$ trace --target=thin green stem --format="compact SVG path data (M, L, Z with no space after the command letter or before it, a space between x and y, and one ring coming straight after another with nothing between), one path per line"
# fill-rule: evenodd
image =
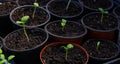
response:
M36 6L33 12L32 18L34 18L36 11L37 7Z
M25 25L23 25L23 27L24 33L26 37L28 42L29 42L29 38L27 33L26 30Z
M67 61L68 55L68 49L66 49L66 54L65 58Z
M101 24L103 21L103 14L102 12L101 19Z
M67 11L71 2L71 0L69 0L67 6L66 5L66 9Z

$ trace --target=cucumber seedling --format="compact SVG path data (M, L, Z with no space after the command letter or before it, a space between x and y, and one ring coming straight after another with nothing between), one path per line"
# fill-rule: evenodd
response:
M67 61L68 57L68 50L73 48L75 47L71 44L67 44L67 46L60 46L65 49L66 53L65 58Z
M34 18L36 11L36 10L39 6L40 5L36 2L32 5L34 6L34 10L32 16L32 18Z
M100 41L98 41L96 47L96 49L97 51L100 45Z
M108 11L106 11L102 8L99 8L99 12L100 11L102 15L101 16L101 21L100 19L101 23L103 22L104 14L108 14Z
M11 61L15 56L16 55L12 55L8 56L7 60L5 56L3 53L2 49L0 47L0 64L12 64L8 62Z
M65 27L65 26L67 22L68 21L64 19L63 18L61 22L62 30L63 32Z
M17 24L22 24L23 26L24 33L26 37L28 42L29 42L29 38L27 33L26 30L25 23L28 21L29 17L30 16L23 16L20 21L16 21Z

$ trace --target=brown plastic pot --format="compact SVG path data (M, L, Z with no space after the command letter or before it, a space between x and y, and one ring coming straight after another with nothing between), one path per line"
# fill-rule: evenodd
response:
M57 20L59 21L55 21L48 23L45 27L45 29L48 34L50 34L50 38L51 42L73 42L78 44L82 44L84 40L85 35L87 34L87 30L83 25L78 23L74 21L68 21L68 23L72 23L79 26L80 28L81 26L84 30L84 33L74 36L69 37L71 36L63 36L55 34L49 31L47 27L48 27L52 24L55 23L53 24L60 22L62 20ZM53 30L55 30L54 27ZM75 29L75 28L74 27L74 29Z
M42 63L43 64L45 64L43 59L42 56L44 52L45 49L51 46L54 46L64 44L69 44L70 42L54 42L52 43L47 45L41 50L40 55L40 59ZM85 64L87 64L89 59L89 56L87 52L83 47L78 44L74 43L71 42L71 44L72 44L76 47L80 49L82 51L83 51L86 56L86 60Z

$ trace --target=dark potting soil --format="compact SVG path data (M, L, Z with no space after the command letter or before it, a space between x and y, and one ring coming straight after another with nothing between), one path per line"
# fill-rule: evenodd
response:
M101 8L105 9L110 7L112 5L110 1L111 0L94 0L96 1L92 0L80 0L84 3L83 4L90 8L96 9Z
M17 4L13 2L2 2L4 3L0 4L0 15L2 15L9 14L16 6L17 8Z
M46 38L46 34L42 31L39 29L27 29L27 33L30 40L29 42L28 42L26 37L23 31L24 30L16 31L15 31L10 34L6 37L6 42L5 43L8 48L16 50L24 50L31 49L35 47L41 45L39 44L43 43L43 40L44 42Z
M85 64L86 60L85 54L79 49L80 48L74 47L74 48L69 50L68 53L68 58L66 61L65 56L66 53L64 48L61 48L62 45L57 45L55 46L51 47L53 46L46 48L48 49L45 49L44 53L43 51L43 56L42 57L45 61L46 64Z
M63 30L62 31L61 21L60 20L57 22L52 23L47 26L47 30L51 33L59 36L69 37L80 36L78 35L84 34L85 30L83 26L75 23L71 22L68 21L65 26Z
M114 12L115 12L117 16L120 16L120 7L117 7Z
M49 11L59 16L72 16L80 14L82 10L80 6L75 3L74 4L72 3L71 2L68 8L68 10L66 10L67 2L63 1L64 0L59 1L59 0L58 1L56 0L52 2L48 5L48 7Z
M118 49L116 45L114 44L112 43L114 42L110 42L101 40L92 40L85 42L83 45L83 46L88 52L90 56L98 58L110 58L114 56L116 56L117 52L118 54ZM97 42L100 41L100 44L97 51L96 46L97 48Z
M33 5L33 4L35 1L35 0L18 0L18 4L21 5ZM51 0L36 0L36 2L40 3L39 4L39 6L46 6L46 4Z
M43 23L49 19L49 17L48 13L44 10L40 8L37 8L34 18L32 18L33 13L34 9L33 7L24 7L20 8L14 11L12 17L15 22L21 20L22 17L26 15L30 16L30 17L26 23L27 26L32 26L39 25Z
M84 21L85 25L89 26L91 28L99 30L109 30L114 29L118 27L118 20L114 17L111 15L105 14L103 15L103 19L101 22L101 15L103 14L99 13L94 13L96 14L91 14L83 18L83 23Z

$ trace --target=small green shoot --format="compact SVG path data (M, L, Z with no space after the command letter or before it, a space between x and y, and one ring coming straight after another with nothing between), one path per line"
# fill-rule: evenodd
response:
M21 19L21 21L16 21L17 24L22 24L23 26L24 33L26 37L28 42L29 42L29 38L26 31L25 24L28 20L29 18L29 16L23 16Z
M36 11L36 10L39 6L40 5L36 2L32 5L34 6L34 10L32 16L32 18L34 18Z
M98 50L98 49L100 45L100 41L97 42L96 50Z
M103 21L104 14L108 14L108 11L106 11L102 8L99 8L99 11L102 13L101 18L101 24Z
M15 56L16 55L11 55L6 59L4 54L3 53L2 49L0 47L0 57L1 61L0 59L0 64L6 64L4 63L10 64L12 64L8 62L11 61Z
M65 49L66 53L65 58L67 61L68 57L68 50L73 48L75 47L71 44L67 44L67 46L60 46Z
M67 22L68 21L64 19L63 18L61 22L62 30L63 32L65 27L65 26Z

